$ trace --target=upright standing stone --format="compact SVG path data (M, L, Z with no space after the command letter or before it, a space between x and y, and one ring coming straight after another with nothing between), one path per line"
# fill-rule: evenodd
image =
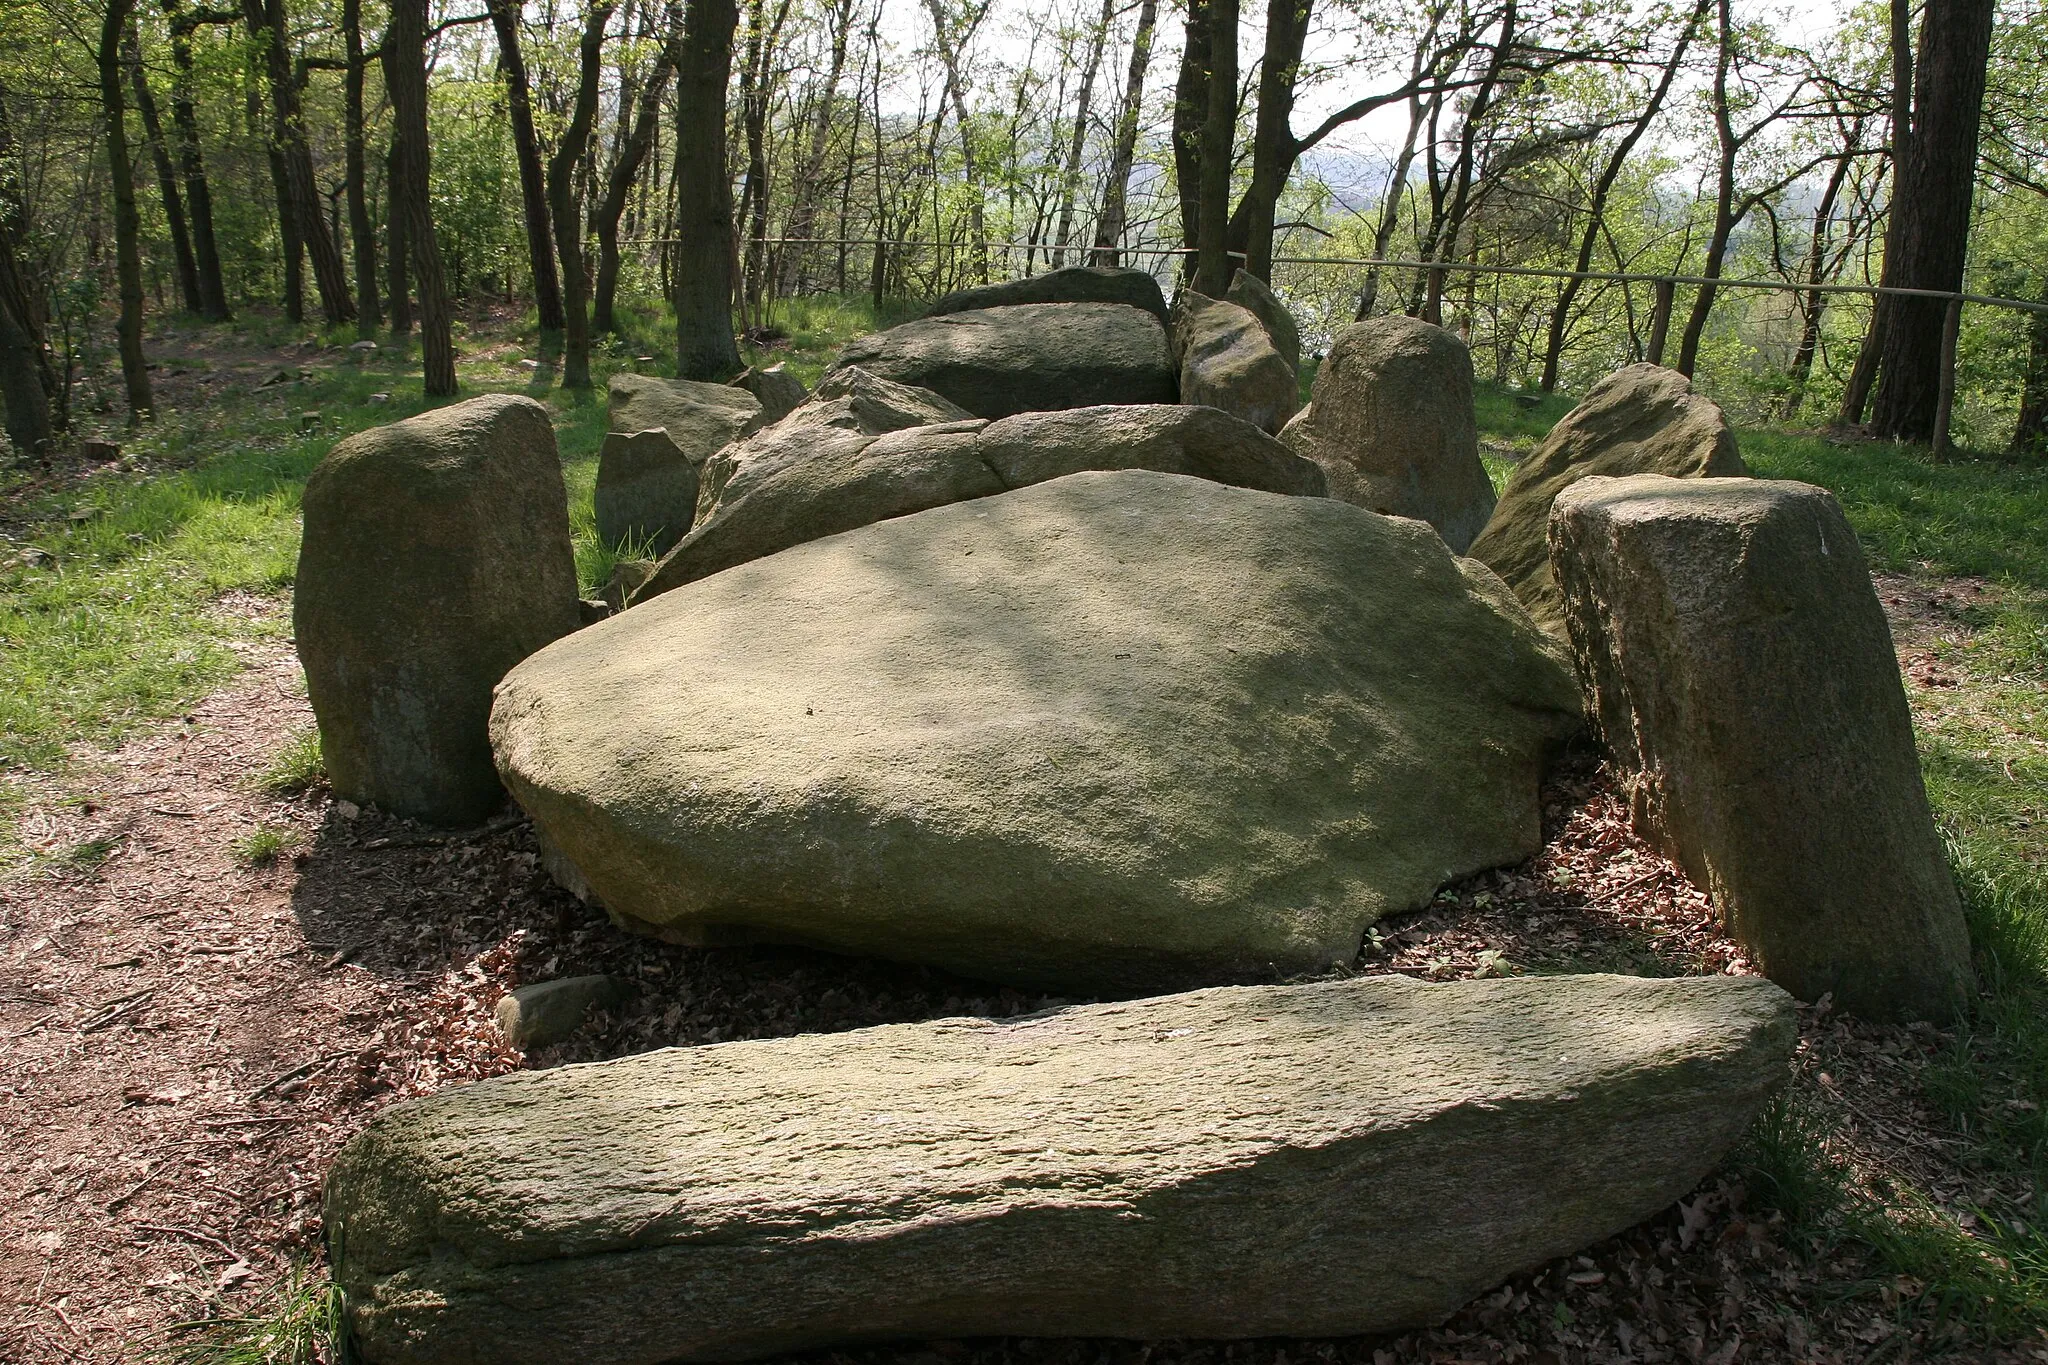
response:
M595 529L606 545L632 544L636 552L660 556L673 547L691 528L698 498L700 471L662 428L632 433L609 432L602 443L594 496Z
M751 367L730 382L731 386L743 389L756 397L761 405L761 425L766 426L778 422L806 400L808 393L802 381L779 363L768 367Z
M1280 434L1284 443L1324 467L1333 496L1377 512L1429 522L1454 552L1464 554L1495 509L1495 491L1479 455L1470 352L1454 334L1420 320L1397 316L1375 318L1342 328L1315 375L1311 402Z
M1717 404L1694 394L1686 376L1658 366L1637 363L1599 382L1514 472L1486 526L1469 547L1469 554L1494 570L1513 589L1542 627L1561 635L1564 629L1561 601L1550 562L1547 528L1552 503L1562 490L1586 475L1660 474L1676 477L1730 477L1747 475L1734 436Z
M1212 990L1000 1020L967 1018L641 1053L607 1063L518 1072L387 1107L340 1153L325 1185L324 1224L355 1337L370 1365L526 1365L543 1357L596 1365L738 1360L868 1342L1015 1334L1149 1339L1356 1335L1432 1325L1505 1278L1614 1234L1669 1206L1712 1168L1787 1074L1798 1022L1786 993L1754 977L1651 979L1593 975L1427 984L1387 977Z
M1296 411L1299 400L1297 374L1274 346L1264 326L1252 312L1236 304L1184 289L1175 302L1172 339L1179 370L1180 401L1185 404L1211 406L1236 416L1269 433L1278 433Z
M611 378L608 390L608 431L629 433L661 427L696 467L722 448L769 423L762 400L744 386L669 379L621 372Z
M1241 268L1236 271L1224 299L1248 310L1257 317L1267 332L1272 344L1289 366L1298 372L1300 353L1299 328L1292 314L1264 280Z
M565 490L548 412L530 398L491 394L361 433L337 445L309 477L303 499L304 530L295 590L294 627L330 779L337 796L439 824L460 825L486 816L502 798L487 735L492 688L515 663L581 625Z
M1573 648L1597 723L1626 785L1637 829L1681 863L1770 977L1808 1001L1832 991L1837 1003L1861 1015L1889 1020L1954 1018L1970 995L1969 944L1955 889L1930 815L1891 638L1854 533L1831 493L1791 481L1638 477L1582 479L1557 499L1549 533Z

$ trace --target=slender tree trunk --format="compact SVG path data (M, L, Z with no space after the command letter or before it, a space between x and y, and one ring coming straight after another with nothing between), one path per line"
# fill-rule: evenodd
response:
M1206 29L1209 49L1209 79L1207 112L1202 128L1199 197L1200 211L1194 289L1216 298L1228 290L1232 267L1228 252L1228 227L1231 208L1230 184L1238 92L1237 81L1238 0L1208 0Z
M488 0L487 7L499 45L499 68L505 79L510 128L519 172L527 251L539 324L545 332L561 332L564 326L564 306L549 227L550 215L545 175L531 109L530 83L523 56L519 27L521 10L519 0Z
M583 251L583 227L575 182L577 167L588 148L595 121L602 77L602 54L606 27L614 10L612 4L601 2L590 7L579 43L579 79L572 116L548 169L548 194L556 245L560 254L564 289L565 345L563 387L580 389L590 387L590 330L588 312L588 280Z
M1700 0L1688 17L1674 44L1674 49L1642 111L1608 158L1591 197L1574 269L1581 274L1589 270L1605 220L1606 204L1630 154L1660 113L1694 35L1713 0ZM1540 384L1541 392L1550 393L1556 390L1572 307L1583 282L1576 278L1565 281L1550 319Z
M1117 266L1121 259L1121 242L1127 219L1128 184L1133 167L1144 92L1157 15L1157 0L1142 0L1127 71L1123 106L1120 115L1101 207L1098 215L1090 263L1099 266Z
M1978 137L1995 7L1994 0L1930 0L1924 16L1914 87L1914 154L1896 178L1887 255L1897 287L1951 291L1963 287L1977 158ZM1895 297L1879 363L1879 378L1872 418L1878 434L1897 441L1929 441L1942 437L1934 429L1942 382L1944 301L1938 298Z
M798 241L784 265L784 291L803 292L809 285L808 265L814 250L807 240L815 235L818 201L839 85L842 78L848 50L853 13L853 0L836 0L829 12L831 46L827 76L813 108L805 160L792 185L793 200L788 235ZM856 124L858 120L859 102L855 101ZM838 235L844 237L843 225Z
M36 293L24 274L16 244L23 234L27 220L26 205L18 175L11 126L7 121L4 102L0 102L0 403L4 403L6 428L10 441L24 454L32 454L55 434L50 401L51 380L43 361L41 314Z
M386 162L386 291L389 304L389 322L392 336L402 338L409 336L413 327L406 229L408 210L403 189L403 145L395 131Z
M425 52L428 0L392 0L390 25L383 48L385 81L394 114L394 140L397 146L391 192L404 223L404 254L417 290L420 316L424 392L430 397L452 396L457 390L452 333L452 312L431 213L429 185L430 161ZM394 307L394 328L399 309Z
M361 0L343 0L342 21L346 51L344 133L347 181L346 192L356 287L358 334L366 339L373 335L382 315L376 275L376 235L368 205L368 176L365 137L365 101L366 61L361 38Z
M1268 0L1264 55L1261 66L1258 110L1254 133L1252 181L1244 204L1248 214L1245 270L1262 279L1270 279L1277 205L1296 157L1291 121L1301 54L1309 24L1312 0Z
M1061 203L1051 266L1056 269L1064 265L1066 250L1071 241L1082 159L1095 84L1114 11L1116 0L1104 0L1099 20L1091 36L1088 56L1078 94L1076 112L1062 176Z
M1418 89L1409 96L1410 115L1407 133L1401 152L1388 176L1374 235L1373 257L1380 260L1386 257L1399 223L1399 210L1406 196L1408 181L1417 151L1418 137L1426 119L1432 122L1444 97L1440 89L1426 100ZM1363 321L1373 316L1381 284L1381 267L1373 266L1369 270L1355 314L1355 320Z
M1908 170L1914 155L1913 115L1914 62L1911 35L1912 0L1889 0L1889 36L1892 67L1892 105L1890 113L1893 204L1908 182ZM1871 391L1874 387L1893 312L1894 298L1880 294L1874 302L1865 337L1845 388L1836 423L1843 427L1861 426ZM1880 288L1894 285L1903 216L1889 212L1879 282Z
M744 217L748 223L747 244L743 273L744 295L749 313L758 320L763 319L769 272L768 252L770 160L768 146L769 124L773 94L772 74L781 32L790 10L790 0L779 0L773 18L765 23L761 0L750 0L747 52L740 79L741 117L747 155Z
M142 338L144 296L140 244L140 225L126 125L121 47L133 0L107 0L97 55L101 105L104 112L115 225L119 311L117 321L118 345L131 426L153 416L153 400Z
M289 55L284 0L243 0L243 12L250 35L264 54L270 94L271 142L278 157L286 203L297 237L310 261L325 318L330 325L352 319L355 310L345 267L338 248L326 226Z
M2048 455L2048 311L2028 314L2029 354L2019 416L2010 446L2013 453L2036 456ZM2048 280L2044 280L2039 301L2048 308Z
M173 250L184 310L195 315L203 314L197 267L176 176L155 101L148 85L135 24L131 18L124 41L124 56L130 72L130 81L157 178Z
M179 0L164 0L163 9L170 22L173 74L171 109L180 169L183 176L202 315L212 321L226 321L232 316L227 297L214 223L211 194L200 145L193 94L193 63L191 39L196 24L182 16Z
M1824 282L1828 264L1827 246L1832 219L1853 160L1850 153L1855 141L1852 133L1850 144L1838 160L1814 214L1805 272L1810 289L1799 299L1803 322L1801 338L1790 367L1788 392L1780 414L1788 422L1797 416L1803 403L1817 349L1827 296L1818 286Z
M988 0L983 0L961 32L954 35L940 0L925 0L934 23L936 39L946 76L946 93L953 110L960 137L977 281L986 282L989 278L988 238L982 184L960 69L962 49L985 13Z
M726 172L725 96L730 76L738 14L735 0L688 0L677 80L677 142L674 178L677 195L678 261L673 298L677 322L677 373L680 378L717 381L728 379L742 367L732 328L734 237L730 184Z
M671 25L639 99L631 132L622 144L607 181L606 189L593 216L599 251L594 296L592 327L597 334L617 332L615 297L621 266L619 231L621 220L641 169L647 161L659 124L663 95L676 64L681 17L672 14Z
M1201 173L1204 129L1207 122L1211 79L1209 0L1187 0L1182 58L1176 83L1172 135L1183 244L1189 253L1183 257L1183 278L1192 278L1196 267L1195 251L1199 240L1202 215Z
M1694 375L1700 343L1718 293L1714 281L1720 277L1728 243L1735 225L1735 172L1741 144L1733 128L1727 83L1733 58L1733 37L1730 0L1718 0L1718 51L1711 100L1719 150L1717 168L1714 224L1700 273L1710 282L1699 287L1682 338L1675 369L1688 377Z

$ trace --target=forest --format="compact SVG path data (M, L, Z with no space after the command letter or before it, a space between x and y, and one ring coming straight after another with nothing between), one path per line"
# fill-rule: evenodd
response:
M1740 413L1929 440L1945 320L1942 300L1840 290L1878 284L2038 303L2048 297L2048 139L2040 5L1855 5L1835 12L1725 0L1604 6L1568 0L1276 0L1261 13L1229 3L1000 4L995 0L773 0L463 7L255 0L227 10L168 3L7 5L0 71L0 343L10 435L25 451L91 412L149 413L147 319L263 313L368 337L419 335L428 392L453 391L451 323L464 307L522 314L563 348L562 383L587 384L592 347L675 354L680 374L727 377L740 358L719 334L774 329L779 304L824 294L885 304L1085 260L1205 274L1226 258L1272 280L1315 336L1374 312L1409 312L1457 329L1492 383L1571 392L1624 362L1655 353ZM1977 448L2036 448L2048 426L2048 313L1972 302L1955 321L1956 439Z

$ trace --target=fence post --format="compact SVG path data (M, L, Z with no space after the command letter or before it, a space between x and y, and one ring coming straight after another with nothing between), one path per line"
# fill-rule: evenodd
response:
M1675 280L1662 277L1654 282L1654 299L1650 338L1646 358L1649 363L1662 366L1675 294Z
M1944 319L1940 353L1938 398L1932 438L1932 455L1937 460L1947 459L1954 451L1949 438L1955 386L1955 364L1963 297L1958 294L1949 298Z

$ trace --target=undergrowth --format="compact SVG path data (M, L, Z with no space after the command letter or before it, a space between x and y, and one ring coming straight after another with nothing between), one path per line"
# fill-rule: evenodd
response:
M302 1263L294 1266L287 1276L245 1314L192 1320L172 1325L170 1338L146 1354L150 1365L354 1365L343 1322L341 1294L325 1272Z

